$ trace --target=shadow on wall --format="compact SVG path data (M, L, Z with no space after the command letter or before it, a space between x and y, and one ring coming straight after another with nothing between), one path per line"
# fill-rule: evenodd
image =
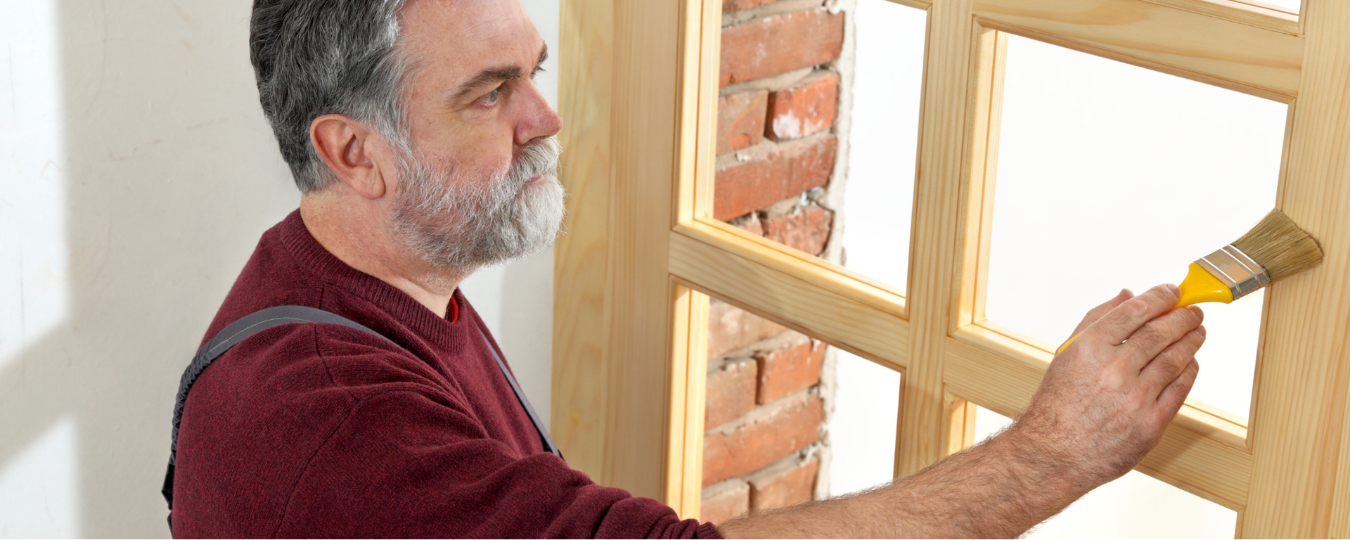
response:
M0 358L0 471L25 455L56 426L73 425L73 484L24 486L23 493L0 494L11 499L33 492L71 500L73 523L51 523L52 516L17 515L0 508L0 535L42 535L63 531L84 536L167 537L166 510L159 493L168 454L170 416L178 379L218 306L261 233L298 205L298 196L259 108L248 58L247 33L250 1L209 2L52 0L60 95L53 118L63 134L46 170L64 179L65 201L38 201L64 211L65 244L65 315L39 335L5 336L0 341L23 341L23 349ZM0 296L0 303L24 302L21 294ZM43 182L23 170L15 182ZM13 211L14 199L0 201L0 210ZM21 117L25 102L17 101L14 115ZM12 85L28 84L21 76Z
M464 294L487 325L501 348L517 380L543 422L548 425L550 417L552 330L552 294L553 250L548 249L509 263L479 270L460 285Z

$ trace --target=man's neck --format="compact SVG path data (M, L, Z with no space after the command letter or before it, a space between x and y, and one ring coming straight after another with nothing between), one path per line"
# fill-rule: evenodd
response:
M451 275L437 270L411 254L392 237L386 219L371 206L372 202L364 199L349 201L341 194L331 189L322 192L307 194L302 197L300 208L302 221L309 232L323 248L349 266L383 281L408 295L441 317L445 317L450 300L455 290L468 275Z

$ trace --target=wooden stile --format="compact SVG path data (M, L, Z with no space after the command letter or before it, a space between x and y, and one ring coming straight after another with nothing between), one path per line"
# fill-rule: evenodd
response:
M555 343L552 430L568 462L601 483L622 486L639 495L662 498L680 507L682 500L672 500L669 484L683 479L669 477L684 445L670 443L670 425L687 424L673 394L690 395L686 388L673 388L672 372L687 370L687 366L673 367L672 321L675 305L669 273L668 232L674 216L680 145L677 118L682 93L680 67L682 14L695 3L570 0L562 2L562 78L560 82L560 110L568 122L561 137L567 151L562 179L570 195L566 227L555 253Z
M1280 282L1269 293L1250 440L1254 461L1251 494L1240 534L1251 537L1299 536L1330 537L1333 517L1343 522L1350 509L1344 498L1336 500L1340 459L1347 441L1342 439L1346 418L1346 397L1350 389L1350 247L1350 121L1350 93L1345 85L1350 75L1350 2L1308 0L1305 4L1307 51L1302 85L1292 122L1286 175L1281 185L1280 208L1319 241L1327 257L1319 267Z
M929 9L929 30L920 134L920 172L917 178L911 251L919 256L911 259L908 304L910 311L910 340L909 367L903 378L895 470L897 476L911 474L937 461L943 454L943 364L955 281L953 277L960 242L959 217L961 207L962 181L969 173L974 150L965 137L978 120L974 110L978 100L967 84L972 78L976 26L972 18L973 0L936 1Z

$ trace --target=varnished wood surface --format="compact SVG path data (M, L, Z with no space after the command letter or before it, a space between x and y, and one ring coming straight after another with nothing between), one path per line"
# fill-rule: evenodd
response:
M1252 466L1252 456L1245 446L1245 430L1193 407L1185 407L1167 431L1162 442L1142 463L1139 470L1192 493L1233 509L1241 509L1245 507ZM1048 351L978 326L971 326L949 338L945 380L949 391L959 397L976 400L980 405L1010 418L1018 417L1030 401L1052 356Z
M681 282L788 327L812 336L896 370L904 369L908 327L904 319L905 307L900 297L839 273L828 263L720 223L695 222L679 226L671 235L671 274Z
M962 186L975 161L981 161L969 139L980 116L974 111L980 98L973 89L976 35L972 14L973 0L945 0L935 2L929 10L929 29L923 98L919 161L911 244L910 284L907 305L910 311L909 365L903 378L897 440L895 475L900 476L916 472L940 459L948 445L945 441L943 363L953 305L961 296L956 280L957 259L965 237L960 224Z
M976 0L974 10L983 25L1203 82L1272 99L1288 100L1298 95L1304 38L1280 31L1255 26L1171 6L1182 2L1155 3L1143 0ZM1214 10L1224 10L1220 4L1207 4Z
M1345 462L1346 404L1350 383L1350 179L1350 37L1350 2L1331 0L1306 0L1304 6L1307 47L1302 88L1293 114L1285 177L1281 183L1280 208L1319 241L1326 256L1321 266L1274 284L1267 294L1267 310L1254 394L1251 443L1254 463L1251 494L1240 535L1248 537L1323 537L1331 535L1334 520L1339 534L1346 534L1345 517L1350 511L1345 494L1347 478Z
M609 281L611 252L610 215L613 152L610 145L614 70L614 7L610 0L564 0L561 5L559 113L566 119L560 140L564 147L560 178L568 193L564 231L555 246L551 433L571 466L603 480L609 409L613 408L607 377L613 355L608 346L612 316Z
M687 388L672 388L675 372L688 366L672 367L672 302L667 240L675 200L680 83L681 5L674 2L564 0L562 7L562 76L560 82L560 107L568 122L562 137L567 156L561 175L570 196L566 231L555 250L555 340L552 426L568 462L603 484L619 486L643 496L666 498L669 494L671 460L683 461L682 444L670 445L670 426L684 417L674 392L687 395Z

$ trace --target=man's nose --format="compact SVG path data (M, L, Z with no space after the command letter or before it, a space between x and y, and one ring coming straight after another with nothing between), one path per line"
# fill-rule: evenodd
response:
M549 105L537 87L532 82L525 86L526 92L527 109L522 120L516 128L516 144L521 145L526 145L535 140L554 136L562 130L563 120Z

